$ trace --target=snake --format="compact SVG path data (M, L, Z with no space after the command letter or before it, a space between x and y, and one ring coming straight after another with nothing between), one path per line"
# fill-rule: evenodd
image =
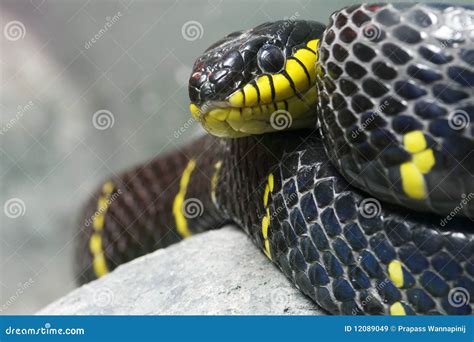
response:
M230 223L241 228L272 263L306 296L327 314L364 315L472 314L474 306L474 103L474 7L469 5L397 3L393 4L361 4L343 8L331 14L328 25L292 17L229 34L211 46L195 61L189 81L191 121L201 125L208 132L190 143L109 178L94 192L81 214L80 228L76 242L76 273L80 283L85 283L109 273L119 265L202 232L219 228Z

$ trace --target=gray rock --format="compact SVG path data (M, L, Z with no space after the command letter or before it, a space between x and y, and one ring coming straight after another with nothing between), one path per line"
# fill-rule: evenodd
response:
M201 234L190 238L170 247L142 257L119 267L113 272L74 291L44 308L39 314L50 315L73 314L254 314L294 314L317 315L324 314L308 298L301 294L271 262L256 248L245 234L232 226Z

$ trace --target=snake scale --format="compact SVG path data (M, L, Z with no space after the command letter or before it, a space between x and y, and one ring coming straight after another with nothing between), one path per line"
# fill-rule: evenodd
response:
M327 26L307 20L289 20L266 23L249 30L232 33L210 47L195 62L189 84L190 110L194 118L210 133L172 153L154 159L104 182L87 204L81 220L80 237L77 241L77 275L83 283L101 276L123 263L192 235L231 223L238 225L295 286L330 314L472 314L474 306L474 125L474 7L465 5L397 4L354 5L335 12Z

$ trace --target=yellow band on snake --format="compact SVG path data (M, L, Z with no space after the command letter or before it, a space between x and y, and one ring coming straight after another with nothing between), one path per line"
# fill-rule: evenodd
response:
M92 264L94 272L98 278L109 272L109 270L105 258L101 233L104 227L105 221L105 216L109 206L110 197L114 190L114 185L110 180L102 185L102 192L97 202L97 209L92 218L92 226L94 231L89 241L89 249L93 257L93 261Z
M184 238L191 236L192 234L188 227L187 220L183 212L183 207L187 189L190 179L192 173L196 165L196 161L194 159L190 159L187 165L182 174L179 185L179 190L177 194L174 199L172 210L175 219L176 229L180 236Z
M405 194L411 198L420 200L424 199L428 196L425 183L424 174L428 173L435 164L435 160L433 152L430 148L427 148L427 141L422 131L413 131L405 134L403 141L405 150L412 154L412 160L404 163L400 165L400 173L402 181L402 187Z
M270 242L268 238L268 235L271 217L269 206L268 208L269 194L273 191L274 185L274 177L272 173L269 173L267 183L264 190L263 201L265 212L261 222L261 231L263 239L264 247L263 245L265 255L272 261L272 258L270 248Z

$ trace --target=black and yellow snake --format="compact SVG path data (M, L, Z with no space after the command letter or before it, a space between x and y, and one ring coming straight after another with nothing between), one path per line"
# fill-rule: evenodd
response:
M327 26L311 21L289 20L266 23L250 30L232 33L210 47L195 63L189 83L192 116L211 133L171 154L159 157L105 182L85 208L77 251L77 272L83 282L99 277L123 263L202 231L218 228L230 222L242 227L251 238L300 290L326 311L335 314L472 314L474 305L474 92L474 6L410 4L356 5L334 12Z

